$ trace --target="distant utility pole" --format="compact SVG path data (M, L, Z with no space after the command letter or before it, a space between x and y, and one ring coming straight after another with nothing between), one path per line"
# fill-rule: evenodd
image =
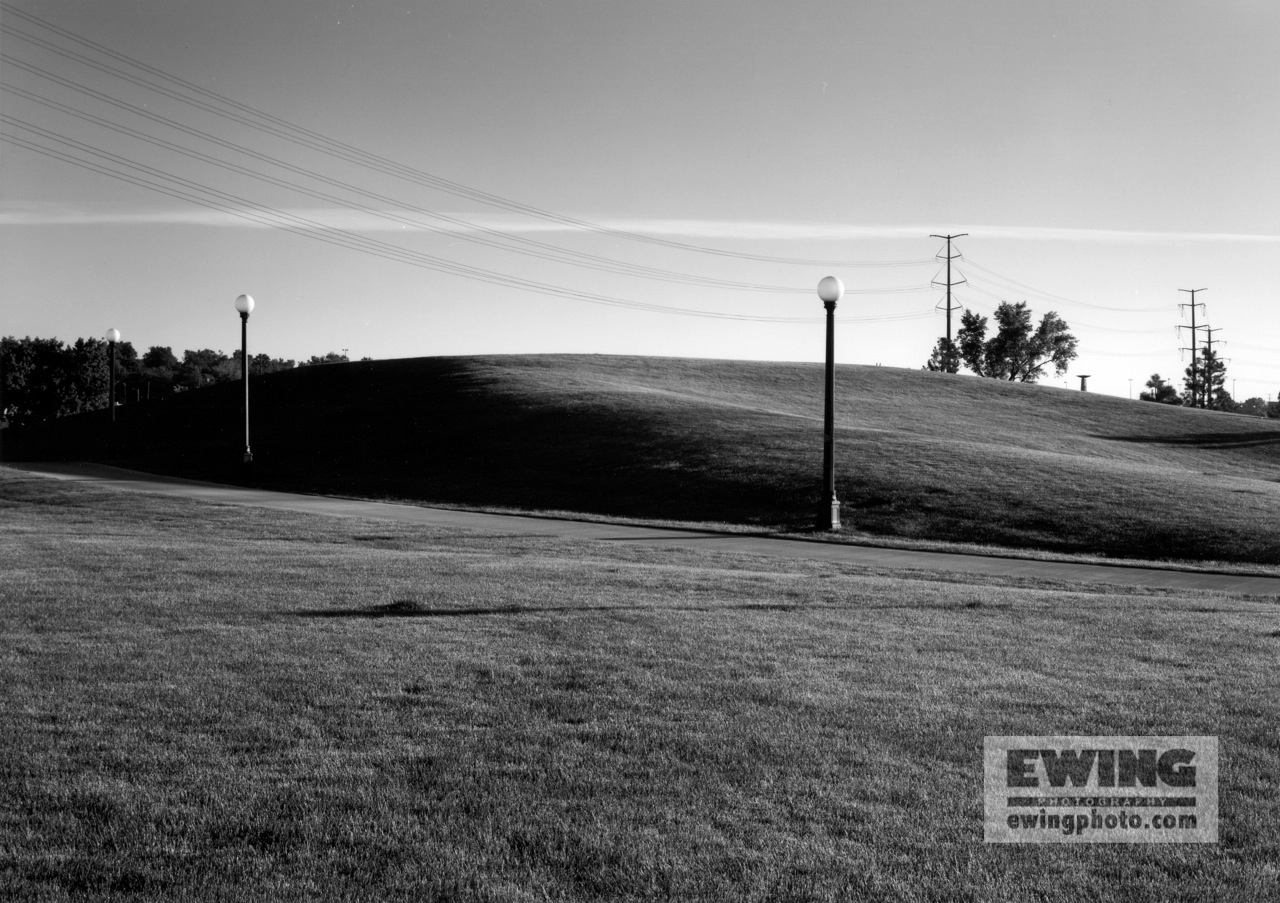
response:
M1196 348L1196 329L1205 327L1197 327L1195 320L1197 307L1203 307L1203 301L1199 305L1195 301L1195 293L1208 290L1205 288L1197 289L1178 289L1191 294L1191 303L1179 304L1179 307L1191 307L1191 328L1192 376L1192 407L1203 406L1199 404L1196 396L1199 385L1198 378L1198 366ZM1179 329L1187 327L1179 325Z
M941 235L931 234L930 237L943 239L947 242L945 259L947 266L945 283L940 283L935 279L932 284L937 285L945 285L946 291L946 300L947 328L946 339L950 348L952 341L952 325L951 314L953 309L952 300L952 286L962 284L967 281L963 277L956 281L952 282L952 266L951 261L961 256L960 254L952 254L952 241L960 237L966 237L969 233L961 233L953 235Z

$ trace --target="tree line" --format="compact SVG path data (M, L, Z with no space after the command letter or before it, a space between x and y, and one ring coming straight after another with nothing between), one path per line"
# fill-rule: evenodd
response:
M108 407L110 390L110 356L108 343L98 338L78 339L68 344L56 339L0 337L0 418L12 425L35 422ZM117 342L116 347L116 404L124 404L163 397L216 383L237 380L241 375L239 350L229 355L209 349L185 350L180 360L168 346L152 346L141 356L130 342ZM286 360L263 354L249 356L250 372L255 375L304 366L349 361L346 355L331 352L305 361Z
M965 308L955 342L940 337L923 369L957 374L962 364L978 376L1035 383L1051 367L1055 375L1062 375L1078 355L1078 340L1069 332L1067 323L1053 311L1047 312L1036 325L1026 302L1001 302L994 315L995 334L988 337L989 325L987 318ZM1280 402L1272 403L1256 397L1237 403L1226 389L1226 362L1208 347L1197 350L1194 365L1186 368L1183 394L1157 373L1146 382L1147 391L1140 394L1140 400L1176 405L1183 405L1258 416L1280 416Z
M1183 382L1183 392L1180 396L1176 387L1158 373L1154 373L1145 384L1147 391L1140 393L1140 400L1173 405L1190 406L1256 416L1280 417L1280 404L1268 402L1260 397L1252 397L1238 403L1226 388L1226 364L1216 352L1201 348L1196 354L1195 365L1186 367Z

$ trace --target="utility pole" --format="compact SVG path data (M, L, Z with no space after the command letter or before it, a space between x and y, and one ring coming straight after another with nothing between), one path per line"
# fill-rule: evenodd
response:
M952 241L960 237L966 237L969 233L961 233L953 235L939 235L933 234L929 236L947 241L946 252L946 283L938 283L936 279L931 283L935 285L944 284L946 289L946 304L947 328L946 337L949 350L952 346L953 340L951 315L953 310L952 299L952 286L967 282L963 277L957 281L952 282L952 260L963 255L957 254L952 254Z
M1202 301L1198 306L1195 300L1195 293L1208 290L1204 288L1197 289L1178 289L1191 294L1191 302L1187 304L1179 304L1180 307L1191 307L1191 324L1190 328L1192 332L1191 346L1192 358L1192 407L1203 406L1199 404L1196 395L1199 384L1198 377L1198 364L1196 350L1196 329L1205 327L1197 327L1195 320L1197 306L1204 307ZM1187 327L1179 325L1179 329Z

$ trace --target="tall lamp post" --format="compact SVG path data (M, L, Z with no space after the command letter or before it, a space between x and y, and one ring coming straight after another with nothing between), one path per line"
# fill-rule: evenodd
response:
M825 382L824 439L823 496L819 509L817 529L835 531L840 529L839 504L835 489L834 458L834 312L844 290L842 282L834 276L827 276L820 281L817 291L826 311L826 359Z
M115 383L116 379L116 345L120 340L120 331L111 327L106 334L106 338L109 348L110 367L109 378L109 406L111 413L111 419L114 424L116 417L115 405L116 393Z
M249 397L247 345L247 322L255 303L253 298L245 293L237 297L234 303L235 308L239 313L242 324L242 380L244 395L245 445L243 460L245 464L251 463L253 459L250 444Z

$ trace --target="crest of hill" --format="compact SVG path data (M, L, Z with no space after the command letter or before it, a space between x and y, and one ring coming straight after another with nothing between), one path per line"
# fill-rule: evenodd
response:
M821 477L823 367L819 364L578 355L519 355L414 359L315 366L253 379L253 482L280 488L453 504L685 521L749 524L765 529L808 530L814 518ZM1280 422L1172 407L1056 388L902 369L844 365L836 371L837 487L847 525L866 534L1147 558L1280 563ZM238 386L225 384L166 401L119 408L115 444L104 456L131 466L204 478L241 479L231 464L244 438ZM104 453L79 454L102 419L83 414L21 438L22 456L103 458Z

